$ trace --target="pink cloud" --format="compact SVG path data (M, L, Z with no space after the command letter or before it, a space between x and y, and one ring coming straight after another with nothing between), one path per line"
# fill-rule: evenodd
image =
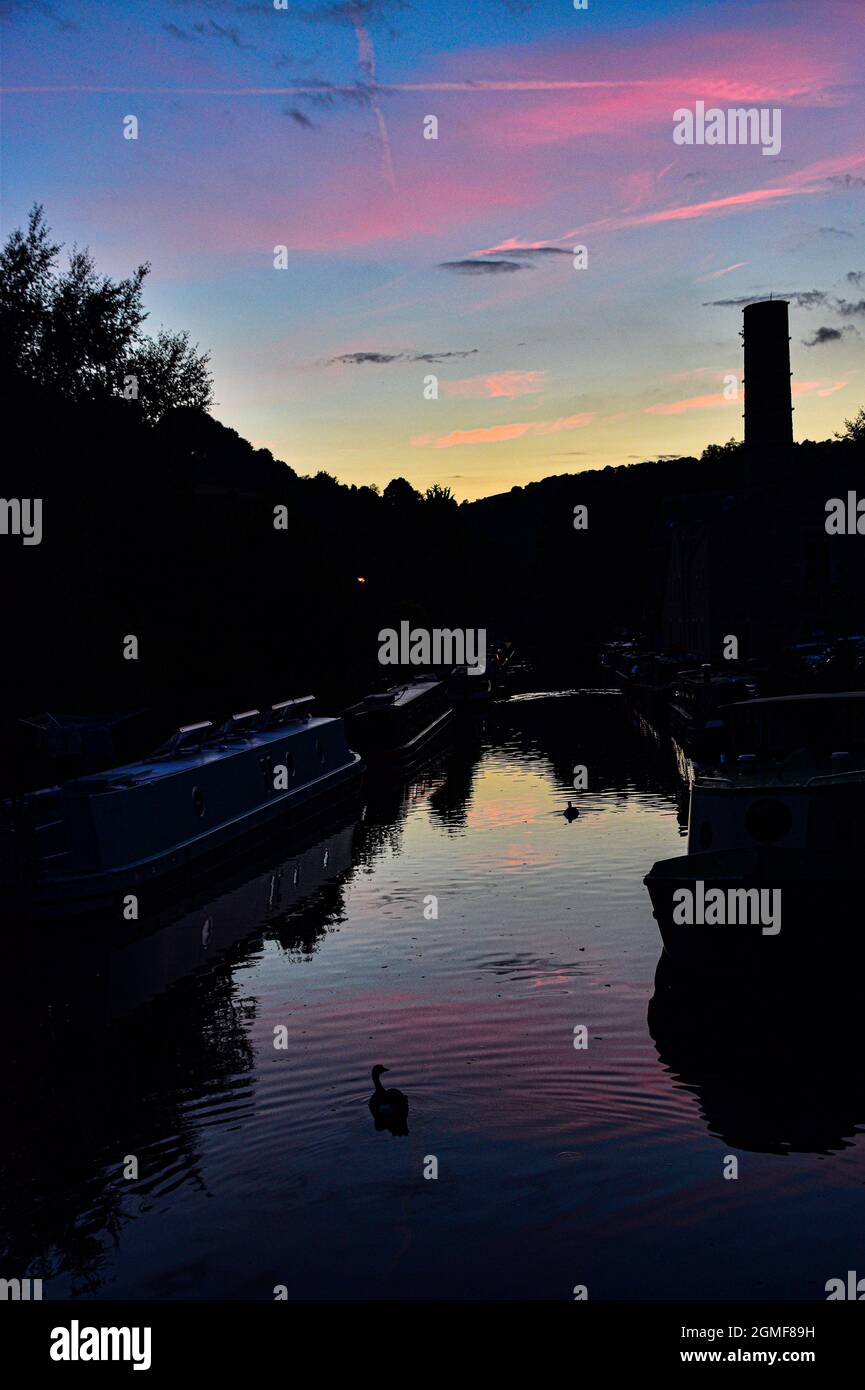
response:
M453 432L435 439L431 436L417 436L409 441L414 446L422 446L434 443L436 448L447 448L461 445L505 442L529 434L544 435L579 428L590 423L594 418L594 413L583 413L555 420L535 422L522 422Z
M817 390L818 396L825 397L830 395L845 387L849 384L848 381L841 381Z
M731 27L695 36L686 47L677 34L643 35L633 43L599 36L580 40L578 59L573 45L537 46L534 55L548 73L572 70L575 59L586 69L616 71L618 82L553 87L548 97L538 95L511 104L506 122L497 113L481 109L478 120L491 145L528 146L566 142L589 135L617 138L627 128L659 129L663 122L671 126L673 110L701 99L710 104L758 103L791 106L840 104L839 88L853 76L853 56L830 31L815 34L814 29L787 25L758 32ZM526 53L516 49L490 50L485 54L487 71L494 66L516 68L526 63ZM644 191L637 176L627 190L627 201L641 201ZM736 66L731 73L730 52L736 52Z
M657 404L646 408L645 413L664 415L673 415L682 413L689 410L713 408L736 403L726 399L721 393L698 396L668 403Z
M592 231L624 229L628 227L694 219L734 209L818 191L814 189L805 189L789 184L781 187L756 189L694 204L684 204L631 217L608 218L569 232L565 236L572 237Z
M500 425L466 431L455 431L450 434L438 438L435 442L436 448L447 448L462 444L493 443L507 441L525 435L532 427L529 423L515 423L510 425Z
M500 373L441 383L448 395L459 397L504 397L509 398L541 392L544 388L545 380L548 374L544 371L508 371Z
M793 399L813 392L822 397L833 394L847 385L847 381L834 382L828 382L824 379L817 381L794 382L792 386L792 393Z
M688 398L673 402L657 404L646 408L645 413L664 415L674 415L695 409L707 409L736 404L735 400L728 400L721 392ZM819 396L828 396L848 385L846 381L829 384L825 381L801 381L792 383L792 397L796 398L816 391ZM679 373L678 378L684 378L688 373ZM695 375L707 369L695 369ZM738 401L744 396L743 390Z
M748 264L747 262L737 262L725 267L723 267L698 278L698 283L708 282L722 277Z
M847 173L865 166L865 152L860 149L812 163L789 175L785 184L777 187L759 188L697 203L685 204L635 215L625 213L584 224L554 237L532 241L517 237L509 237L474 253L489 255L544 245L555 244L594 232L620 230L638 226L697 219L746 209L779 199L827 193L826 180L832 176Z
M590 423L594 418L594 413L580 413L554 421L540 422L532 427L533 433L542 434L555 433L565 430L570 430L578 428Z

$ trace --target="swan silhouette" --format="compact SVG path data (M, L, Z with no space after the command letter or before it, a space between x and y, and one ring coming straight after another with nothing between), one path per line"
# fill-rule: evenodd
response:
M570 822L577 818L580 814L579 810L568 800L567 807L563 810L562 815Z
M374 1091L368 1103L377 1131L387 1130L394 1136L408 1135L407 1117L409 1106L408 1098L398 1089L382 1087L380 1075L389 1069L381 1065L377 1065L372 1068L372 1078L374 1085Z

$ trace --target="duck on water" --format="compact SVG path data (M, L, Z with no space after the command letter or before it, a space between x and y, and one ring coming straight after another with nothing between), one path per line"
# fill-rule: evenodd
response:
M377 1131L388 1130L395 1136L408 1135L407 1117L409 1106L408 1098L397 1088L384 1088L379 1077L390 1069L378 1064L372 1068L372 1076L374 1091L368 1103Z

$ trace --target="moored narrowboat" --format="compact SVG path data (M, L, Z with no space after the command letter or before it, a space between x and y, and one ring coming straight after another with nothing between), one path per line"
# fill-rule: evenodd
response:
M216 729L209 721L183 727L148 758L11 799L0 808L0 885L6 910L49 914L98 910L147 884L189 871L190 867L285 816L293 823L307 819L356 787L364 769L360 755L349 748L342 719L312 715L312 696L233 716Z
M452 704L459 707L469 706L474 707L487 705L492 701L494 694L493 678L486 672L474 673L467 666L463 665L452 668L447 681L447 697Z
M422 676L404 684L371 694L345 711L346 724L351 742L370 760L396 765L409 763L435 738L446 729L454 717L444 684L433 676Z
M696 771L689 791L688 854L656 863L645 879L665 948L671 958L720 970L756 965L837 963L840 959L865 953L859 906L860 857L865 847L865 691L826 694L788 695L740 702L723 709L724 748L717 768ZM699 920L688 920L690 903L700 905ZM769 903L777 904L768 922Z

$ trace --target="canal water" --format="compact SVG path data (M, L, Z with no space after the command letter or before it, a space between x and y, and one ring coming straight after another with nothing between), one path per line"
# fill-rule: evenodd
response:
M609 692L531 693L496 706L484 722L463 727L424 768L396 783L370 781L355 812L269 854L134 934L39 928L6 933L0 1191L4 1276L42 1277L45 1299L256 1299L425 1299L564 1299L583 1285L590 1299L823 1299L826 1280L863 1266L865 1105L858 1024L832 1002L801 997L744 1009L732 988L708 1001L657 974L661 943L642 878L655 860L684 852L681 800L671 763L631 726L622 698ZM407 1135L377 1128L368 1106L374 1063L409 1099ZM588 790L572 790L577 765L588 768ZM570 798L581 814L570 822L561 813Z

